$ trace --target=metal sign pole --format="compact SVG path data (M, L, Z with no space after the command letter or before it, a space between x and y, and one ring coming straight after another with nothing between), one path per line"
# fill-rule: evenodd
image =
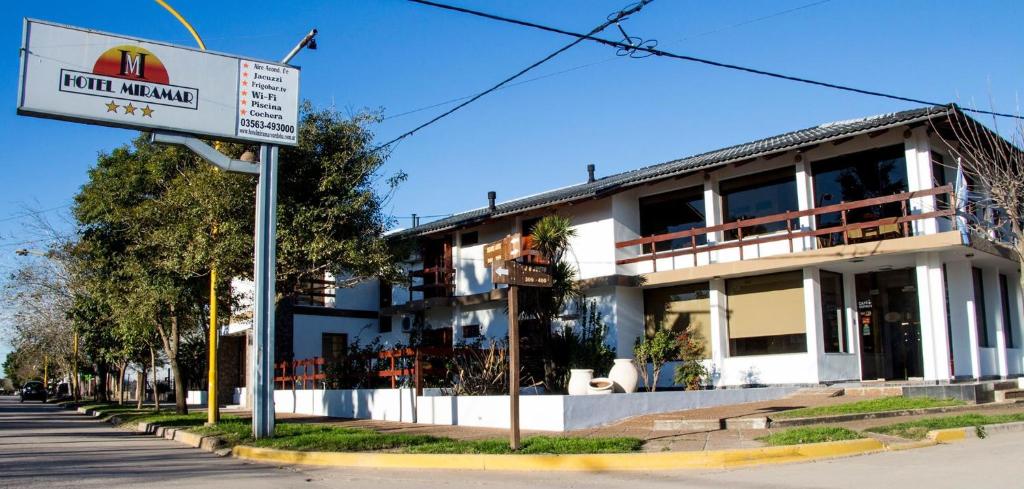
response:
M508 306L509 368L510 425L510 448L514 451L520 449L519 404L520 379L519 350L519 339L518 316L519 312L518 301L518 285L510 284L508 288Z
M253 434L256 439L274 436L275 413L274 408L274 347L275 313L276 249L276 215L278 147L274 145L260 145L260 168L257 198L255 253L255 276L256 288L253 343L251 348L254 386L252 417Z

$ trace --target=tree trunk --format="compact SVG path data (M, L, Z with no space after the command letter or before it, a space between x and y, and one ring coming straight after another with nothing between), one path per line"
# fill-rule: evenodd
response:
M144 364L140 364L136 382L136 410L142 410L145 395L146 371Z
M127 362L119 367L118 378L117 392L118 396L118 405L123 405L125 400L125 394L124 390L126 373L127 369Z
M188 414L186 395L187 397L186 387L182 381L182 379L177 356L180 339L178 324L178 319L175 306L172 304L169 308L170 331L167 331L162 322L158 322L157 327L167 358L169 367L173 377L175 385L175 401L177 414Z
M106 379L108 370L107 366L103 364L98 364L96 370L97 371L96 380L97 384L95 390L95 396L98 401L105 402L109 399L107 395L107 385Z
M182 378L180 369L176 359L170 362L170 366L175 385L175 396L176 412L179 414L188 414L187 401L187 393L186 386Z
M160 408L160 404L158 388L158 372L156 366L156 356L155 349L150 345L150 366L152 374L152 386L155 410L159 412Z

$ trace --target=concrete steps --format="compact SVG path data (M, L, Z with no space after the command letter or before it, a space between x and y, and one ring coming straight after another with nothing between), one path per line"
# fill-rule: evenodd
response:
M1020 389L1014 388L1015 389L995 390L994 395L995 402L1002 402L1024 400L1024 389Z
M826 398L837 397L845 395L846 388L830 387L809 387L807 388L802 388L787 396L787 398L798 397L813 397Z

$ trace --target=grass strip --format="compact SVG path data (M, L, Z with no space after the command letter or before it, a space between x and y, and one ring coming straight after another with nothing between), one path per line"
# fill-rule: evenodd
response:
M855 431L846 428L838 427L798 427L757 438L757 440L772 446L793 445L848 440L853 440L862 438L864 437Z
M918 397L910 398L899 396L894 396L833 405L796 409L777 413L771 416L777 418L798 418L871 413L954 406L965 405L964 401L953 399L939 399L927 397Z
M869 428L867 431L915 440L923 439L931 430L971 427L979 428L979 434L984 437L980 427L984 425L999 424L1024 421L1024 413L1019 413L999 415L985 415L972 413L952 416L929 418Z
M593 438L536 436L523 439L520 452L511 452L506 439L462 440L418 434L383 433L363 428L353 428L311 423L295 423L281 422L276 424L274 438L255 440L251 434L251 420L224 414L217 425L206 426L207 412L203 411L182 415L172 412L173 406L158 413L151 409L137 410L132 406L111 404L94 404L85 407L100 412L103 419L117 414L122 423L154 423L162 426L182 428L204 436L218 436L231 445L243 444L260 447L302 451L353 452L388 452L434 454L569 454L596 453L625 453L639 451L644 443L641 439L620 437Z

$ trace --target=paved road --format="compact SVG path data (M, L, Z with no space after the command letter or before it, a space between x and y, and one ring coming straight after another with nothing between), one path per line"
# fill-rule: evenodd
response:
M103 487L206 487L258 489L262 488L329 487L380 489L391 487L424 489L445 488L619 488L629 486L639 488L727 488L748 489L794 488L926 487L930 489L974 487L1021 487L1020 460L1024 459L1024 433L998 434L983 440L972 440L952 445L819 462L730 470L659 473L618 473L596 474L558 473L522 473L349 470L268 466L219 457L169 441L119 430L80 415L37 403L18 404L16 398L0 397L0 487Z

